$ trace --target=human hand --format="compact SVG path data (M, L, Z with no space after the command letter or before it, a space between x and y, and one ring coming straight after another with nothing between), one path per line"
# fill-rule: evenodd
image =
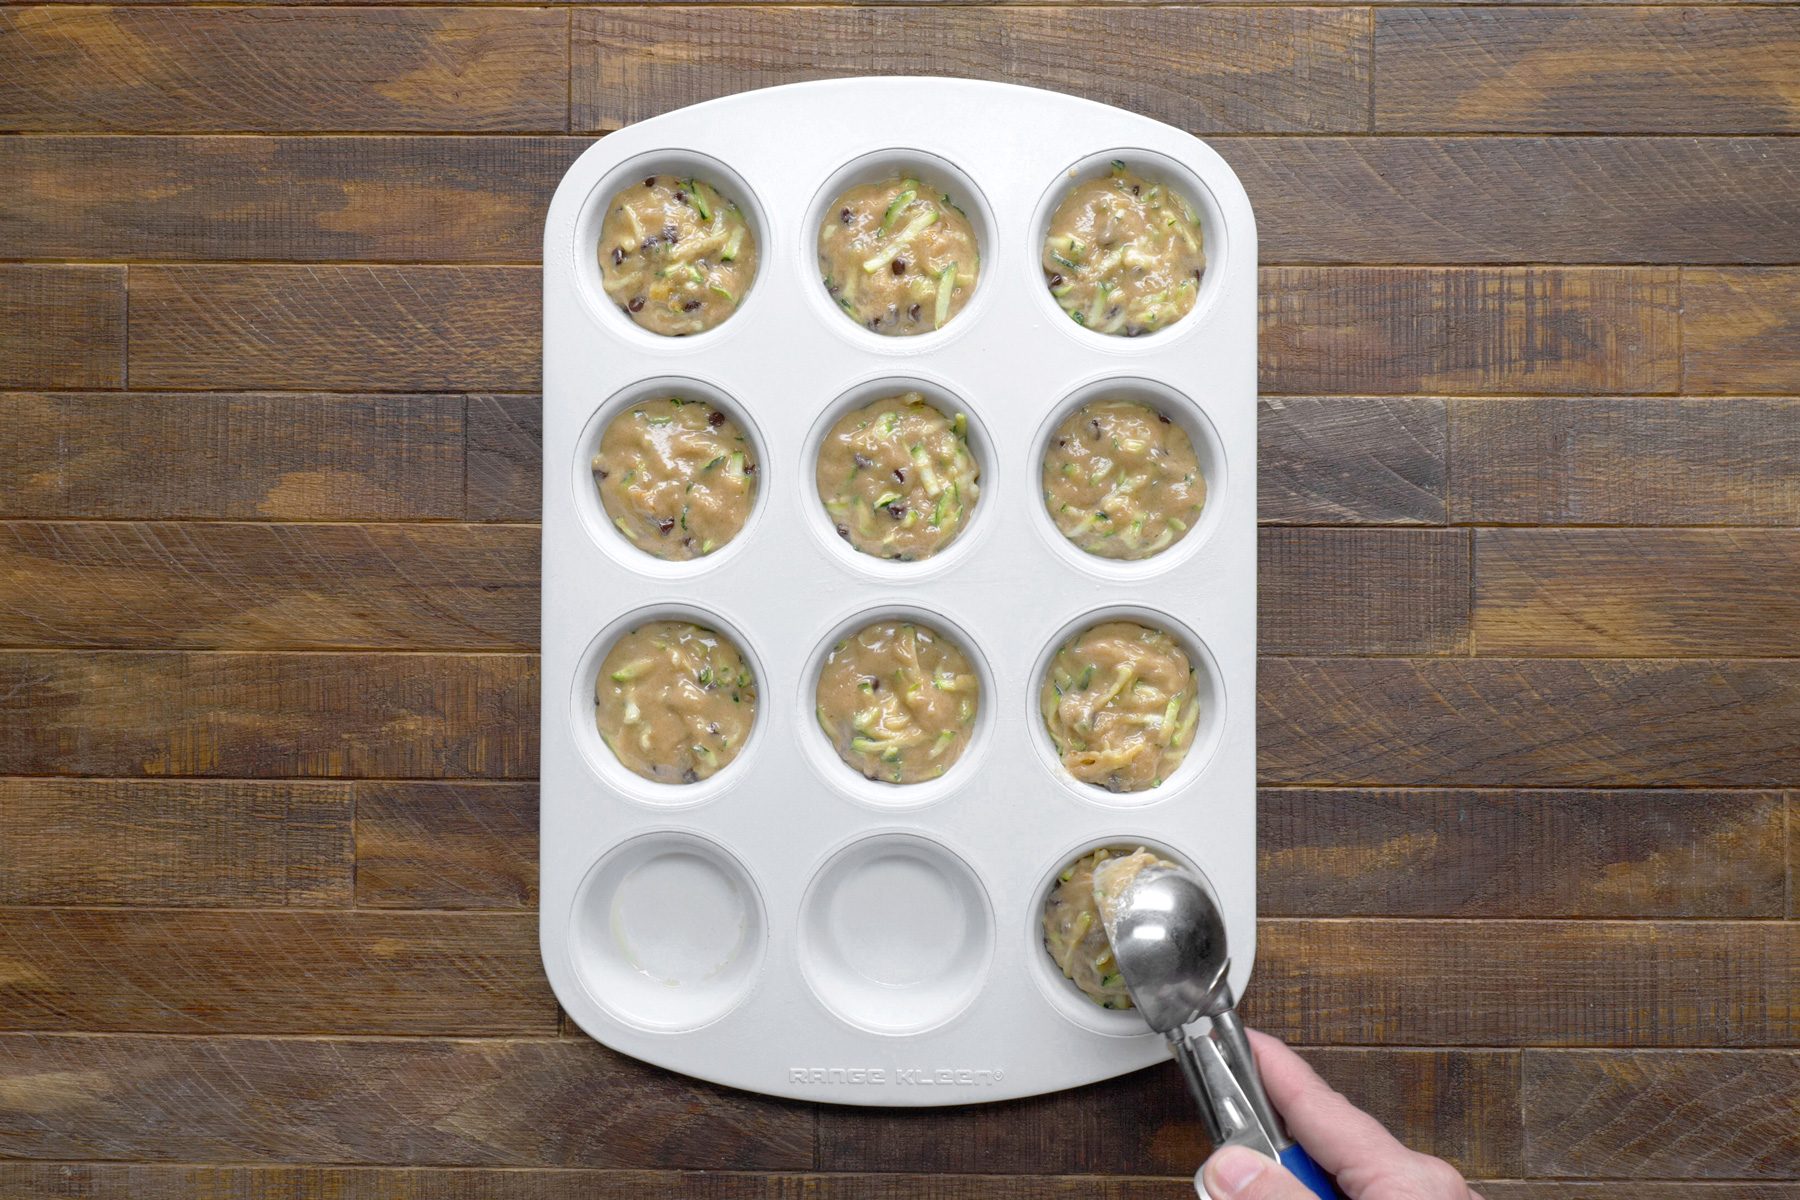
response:
M1376 1121L1326 1084L1309 1065L1279 1040L1250 1030L1254 1054L1269 1098L1287 1125L1289 1133L1335 1181L1350 1200L1482 1200L1445 1161L1407 1149ZM1312 1193L1284 1167L1253 1150L1239 1146L1218 1151L1203 1165L1202 1180L1211 1200L1315 1200Z

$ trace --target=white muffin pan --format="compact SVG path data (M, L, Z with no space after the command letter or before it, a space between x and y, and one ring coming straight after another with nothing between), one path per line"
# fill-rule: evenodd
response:
M1119 1075L1167 1057L1135 1013L1100 1010L1066 983L1041 947L1040 909L1058 870L1096 845L1149 846L1206 872L1224 903L1240 993L1249 975L1255 940L1254 838L1256 237L1249 203L1231 169L1200 140L1148 119L1073 97L1007 85L949 79L871 78L801 84L733 96L651 119L600 140L569 169L551 205L545 239L541 948L549 981L572 1020L609 1047L677 1071L753 1091L836 1103L939 1106L1033 1095ZM1037 712L1044 667L1062 638L1115 614L1163 626L1187 646L1203 686L1203 718L1187 760L1158 790L1114 796L1063 772ZM1129 340L1086 331L1056 308L1038 264L1044 229L1067 187L1115 158L1183 190L1201 211L1208 262L1194 312L1160 333ZM830 423L849 407L913 388L968 419L982 488L967 528L942 554L913 564L864 557L835 535L814 490L815 451ZM760 473L755 511L742 534L708 558L673 564L638 552L606 520L588 466L606 422L627 403L669 393L705 398L736 418L754 444ZM980 716L967 752L940 780L902 787L868 780L838 759L813 717L821 658L838 637L887 614L923 621L960 643L981 678ZM759 686L755 728L735 762L698 785L659 785L624 770L597 736L594 697L598 665L615 637L644 619L687 617L729 635L747 654ZM1056 532L1040 499L1041 454L1058 421L1085 400L1116 393L1150 400L1188 431L1208 481L1203 518L1179 544L1147 562L1114 562L1083 554ZM975 294L940 332L887 338L855 325L825 295L815 244L825 207L847 186L899 171L942 185L969 214L984 256ZM759 246L759 274L736 314L704 334L669 340L636 327L602 292L596 244L607 201L630 180L671 172L708 178L746 211Z

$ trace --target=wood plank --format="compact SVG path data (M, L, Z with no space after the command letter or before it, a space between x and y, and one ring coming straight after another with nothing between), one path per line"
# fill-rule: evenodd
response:
M715 1087L657 1070L583 1040L475 1040L232 1038L19 1034L0 1037L0 1141L14 1158L210 1162L629 1167L652 1161L669 1168L807 1170L813 1168L813 1109Z
M460 132L566 129L567 16L547 9L484 10L451 8L233 9L10 6L0 12L0 59L14 68L0 82L0 129L39 132L436 130Z
M1033 1099L958 1109L907 1110L825 1107L819 1110L819 1167L824 1170L953 1173L1066 1173L1188 1175L1209 1151L1206 1136L1172 1064L1101 1084ZM1304 1055L1332 1085L1392 1127L1404 1130L1415 1149L1445 1157L1470 1174L1516 1172L1522 1158L1515 1051L1305 1049Z
M1265 392L1318 393L1510 392L1571 393L1675 390L1679 380L1677 273L1670 268L1340 268L1280 267L1263 270L1260 295L1262 388Z
M0 779L0 905L136 905L230 907L345 906L351 901L354 860L351 793L346 785L226 782Z
M1800 525L1800 399L1739 397L1730 399L1636 398L1457 400L1449 408L1449 511L1452 522L1607 525Z
M467 519L474 521L536 521L540 520L542 489L542 401L538 396L470 396L467 409L466 488Z
M0 140L0 257L191 260L534 262L542 257L543 213L563 171L592 140L561 137L76 137L48 136Z
M1449 530L1271 528L1260 531L1258 542L1258 650L1264 654L1369 654L1428 655L1466 652L1469 634L1470 550L1467 531Z
M0 643L17 647L147 649L532 649L538 643L538 533L520 526L57 521L0 523Z
M1773 918L1783 916L1787 853L1781 793L1635 790L1507 792L1465 790L1263 789L1258 796L1258 911L1265 916Z
M1788 856L1787 918L1792 919L1800 917L1800 793L1790 793L1788 797L1787 820Z
M1800 530L1636 530L1488 529L1476 531L1475 651L1482 655L1699 657L1710 655L1789 658L1800 653Z
M1264 659L1258 677L1259 775L1265 783L1299 785L1730 787L1786 786L1800 779L1800 664L1792 662L1411 659Z
M1532 1174L1626 1178L1791 1179L1800 1153L1800 1051L1751 1053L1715 1051L1613 1053L1531 1051L1524 1056L1523 1087L1528 1126L1527 1161Z
M992 8L913 6L885 8L743 8L661 4L576 10L572 30L571 129L613 129L675 108L734 92L794 81L869 74L944 75L987 78L1074 92L1199 132L1362 131L1368 127L1369 21L1355 9L1162 8L1147 6Z
M126 275L124 268L101 266L0 264L0 388L82 388L123 386L125 377Z
M196 266L134 268L131 281L131 369L133 386L160 388L316 388L340 390L524 390L536 387L539 373L541 282L538 269L502 267Z
M0 910L0 1000L0 1029L58 1032L271 1033L453 1036L556 1033L556 1006L539 962L536 919L530 914L443 914L342 912L218 912L33 908Z
M1717 1181L1665 1181L1479 1180L1470 1183L1487 1200L1796 1200L1800 1195L1800 1181L1777 1182Z
M357 785L355 829L356 903L362 907L535 909L537 903L538 791L535 784L368 783Z
M1693 393L1765 393L1792 394L1800 390L1800 318L1791 299L1800 287L1800 270L1690 268L1682 273L1684 387Z
M0 651L0 694L7 695L12 719L0 726L0 774L177 775L237 777L533 777L536 773L539 687L535 655L490 655Z
M1681 8L1558 9L1399 8L1378 10L1375 17L1376 74L1375 129L1388 132L1461 132L1776 133L1800 131L1800 12L1778 7L1713 6Z
M1267 524L1443 524L1445 516L1447 421L1445 401L1425 398L1341 398L1277 397L1260 401L1258 431L1258 520Z
M1800 922L1501 921L1272 919L1259 922L1255 985L1244 1000L1246 1021L1296 1042L1398 1045L1571 1046L1781 1046L1794 1041L1794 974L1800 970Z
M1238 172L1256 209L1260 259L1265 263L1762 263L1800 260L1800 144L1788 138L1398 137L1251 137L1220 139L1215 147Z

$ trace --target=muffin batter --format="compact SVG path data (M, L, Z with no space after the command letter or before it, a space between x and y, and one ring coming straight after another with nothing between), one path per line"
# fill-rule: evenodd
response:
M757 467L750 444L733 419L707 403L673 396L645 401L623 411L609 423L591 467L605 510L616 526L637 548L662 559L686 560L710 554L739 534L754 506Z
M1103 1008L1122 1010L1135 1007L1120 973L1100 916L1096 894L1096 868L1112 863L1103 873L1102 886L1118 889L1146 865L1166 863L1143 848L1128 854L1117 848L1100 848L1068 865L1060 874L1047 899L1042 919L1045 949L1062 972L1078 989Z
M622 636L604 657L596 689L597 721L601 736L623 766L641 776L660 783L692 783L707 778L730 763L740 751L753 725L757 695L752 671L739 649L720 633L684 621L664 620L646 623Z
M1101 557L1131 560L1149 558L1182 539L1197 519L1204 501L1205 483L1187 433L1162 413L1128 399L1097 400L1078 409L1059 426L1050 443L1043 462L1044 501L1059 530L1080 549Z
M978 467L968 446L966 416L947 417L917 392L907 392L852 411L836 422L822 445L817 466L817 491L839 535L861 552L882 558L912 561L927 558L943 549L962 531L978 498Z
M1196 676L1186 653L1167 632L1118 619L1091 626L1060 648L1049 664L1040 696L1040 712L1064 767L1078 780L1115 792L1133 792L1159 786L1179 765L1190 748L1199 713Z
M614 197L601 229L598 250L603 290L634 322L654 333L670 337L692 334L714 327L735 313L753 283L757 267L757 246L743 211L704 180L656 174L633 183Z
M972 734L979 701L979 680L961 649L932 629L905 621L877 621L835 645L824 661L817 687L817 717L843 761L869 778L901 785L939 777L960 757Z
M828 208L819 233L819 264L826 291L850 318L883 335L912 335L941 328L960 311L975 289L979 267L979 248L968 218L949 193L911 177L896 177L850 188Z
M1136 336L1164 329L1192 309L1205 263L1199 215L1189 200L1161 183L1146 181L1115 160L1108 175L1076 184L1051 216L1042 258L1047 283L1058 304L1079 324L1105 334Z

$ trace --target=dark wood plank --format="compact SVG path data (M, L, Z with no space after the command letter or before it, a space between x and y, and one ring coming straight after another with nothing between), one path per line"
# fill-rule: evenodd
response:
M1487 1200L1796 1200L1800 1195L1800 1181L1765 1183L1741 1181L1665 1181L1479 1180L1471 1184Z
M1445 517L1447 422L1445 401L1425 398L1339 398L1279 397L1264 399L1259 408L1258 519L1265 523L1428 524L1443 524Z
M18 7L0 10L0 59L13 67L0 81L0 129L45 132L422 130L445 131L562 130L566 128L567 16L549 9L484 10L448 8L242 9Z
M486 655L13 651L0 653L0 694L7 696L12 719L0 725L0 773L257 777L532 777L536 773L539 689L535 655Z
M561 174L591 139L555 137L46 137L0 139L0 257L103 259L352 261L531 262L541 258L544 212Z
M808 1170L813 1167L813 1109L722 1089L659 1071L582 1040L267 1039L23 1034L0 1036L0 1142L16 1158L211 1162L630 1167L653 1161L667 1168Z
M1215 146L1240 174L1256 210L1261 261L1268 263L1788 263L1800 259L1800 144L1788 138L1494 137L1246 137L1220 139Z
M361 907L534 909L537 903L538 797L535 784L366 783L356 788L356 902Z
M869 74L946 75L990 78L1078 93L1200 132L1362 131L1368 127L1369 23L1356 9L1254 9L1111 6L1101 9L1075 7L712 8L664 4L576 10L573 23L572 129L612 129L682 106L733 92L802 80Z
M0 394L0 457L13 468L0 474L0 516L15 518L175 518L361 520L461 519L463 515L463 396L334 396L174 393Z
M1787 820L1788 854L1787 918L1792 919L1800 917L1800 793L1790 793L1788 797Z
M531 914L312 912L196 912L34 908L0 910L0 939L9 967L0 989L0 1029L72 1032L383 1034L414 1035L555 1034L557 1010L539 961L536 920Z
M467 518L472 521L538 521L541 513L542 479L542 401L538 396L470 396L467 409L467 479L466 496Z
M1626 1178L1792 1179L1800 1154L1800 1052L1737 1053L1718 1051L1616 1053L1534 1052L1525 1054L1522 1088L1528 1129L1527 1161L1532 1174Z
M1258 794L1258 911L1265 916L1554 917L1773 918L1783 915L1787 856L1783 796L1773 792L1607 791L1500 792L1465 790L1264 789Z
M539 603L537 529L519 526L58 521L0 523L0 643L14 647L144 649L528 649L536 647Z
M1259 668L1259 774L1270 784L1467 786L1786 786L1800 779L1800 664L1789 662L1540 660L1397 660L1349 659L1267 659Z
M1800 530L1636 530L1486 529L1476 531L1475 651L1485 655L1699 657L1710 655L1792 657L1800 651Z
M120 267L97 266L0 264L0 387L29 388L119 387L125 382L126 272Z
M1269 528L1260 531L1258 542L1258 650L1265 654L1372 654L1427 655L1467 652L1470 621L1470 548L1467 530Z
M200 266L134 268L131 281L131 376L134 386L161 388L316 388L340 390L524 390L536 387L539 371L541 280L536 268Z
M1683 360L1685 389L1695 393L1764 393L1793 394L1800 390L1800 316L1792 299L1800 284L1800 270L1694 268L1683 271Z
M1338 268L1278 267L1263 270L1260 295L1262 388L1267 392L1319 393L1500 392L1584 393L1616 391L1674 391L1679 380L1677 273L1670 268Z
M351 794L345 784L13 779L0 781L0 905L137 905L229 907L334 906L351 902L354 861Z
M1451 405L1449 429L1449 509L1451 521L1514 524L1649 525L1800 525L1800 399L1739 397L1730 399L1653 398L1511 399L1459 399Z
M1376 72L1375 129L1396 132L1515 132L1733 133L1792 132L1800 128L1800 13L1778 7L1712 6L1684 8L1604 9L1404 8L1378 10L1375 17Z

